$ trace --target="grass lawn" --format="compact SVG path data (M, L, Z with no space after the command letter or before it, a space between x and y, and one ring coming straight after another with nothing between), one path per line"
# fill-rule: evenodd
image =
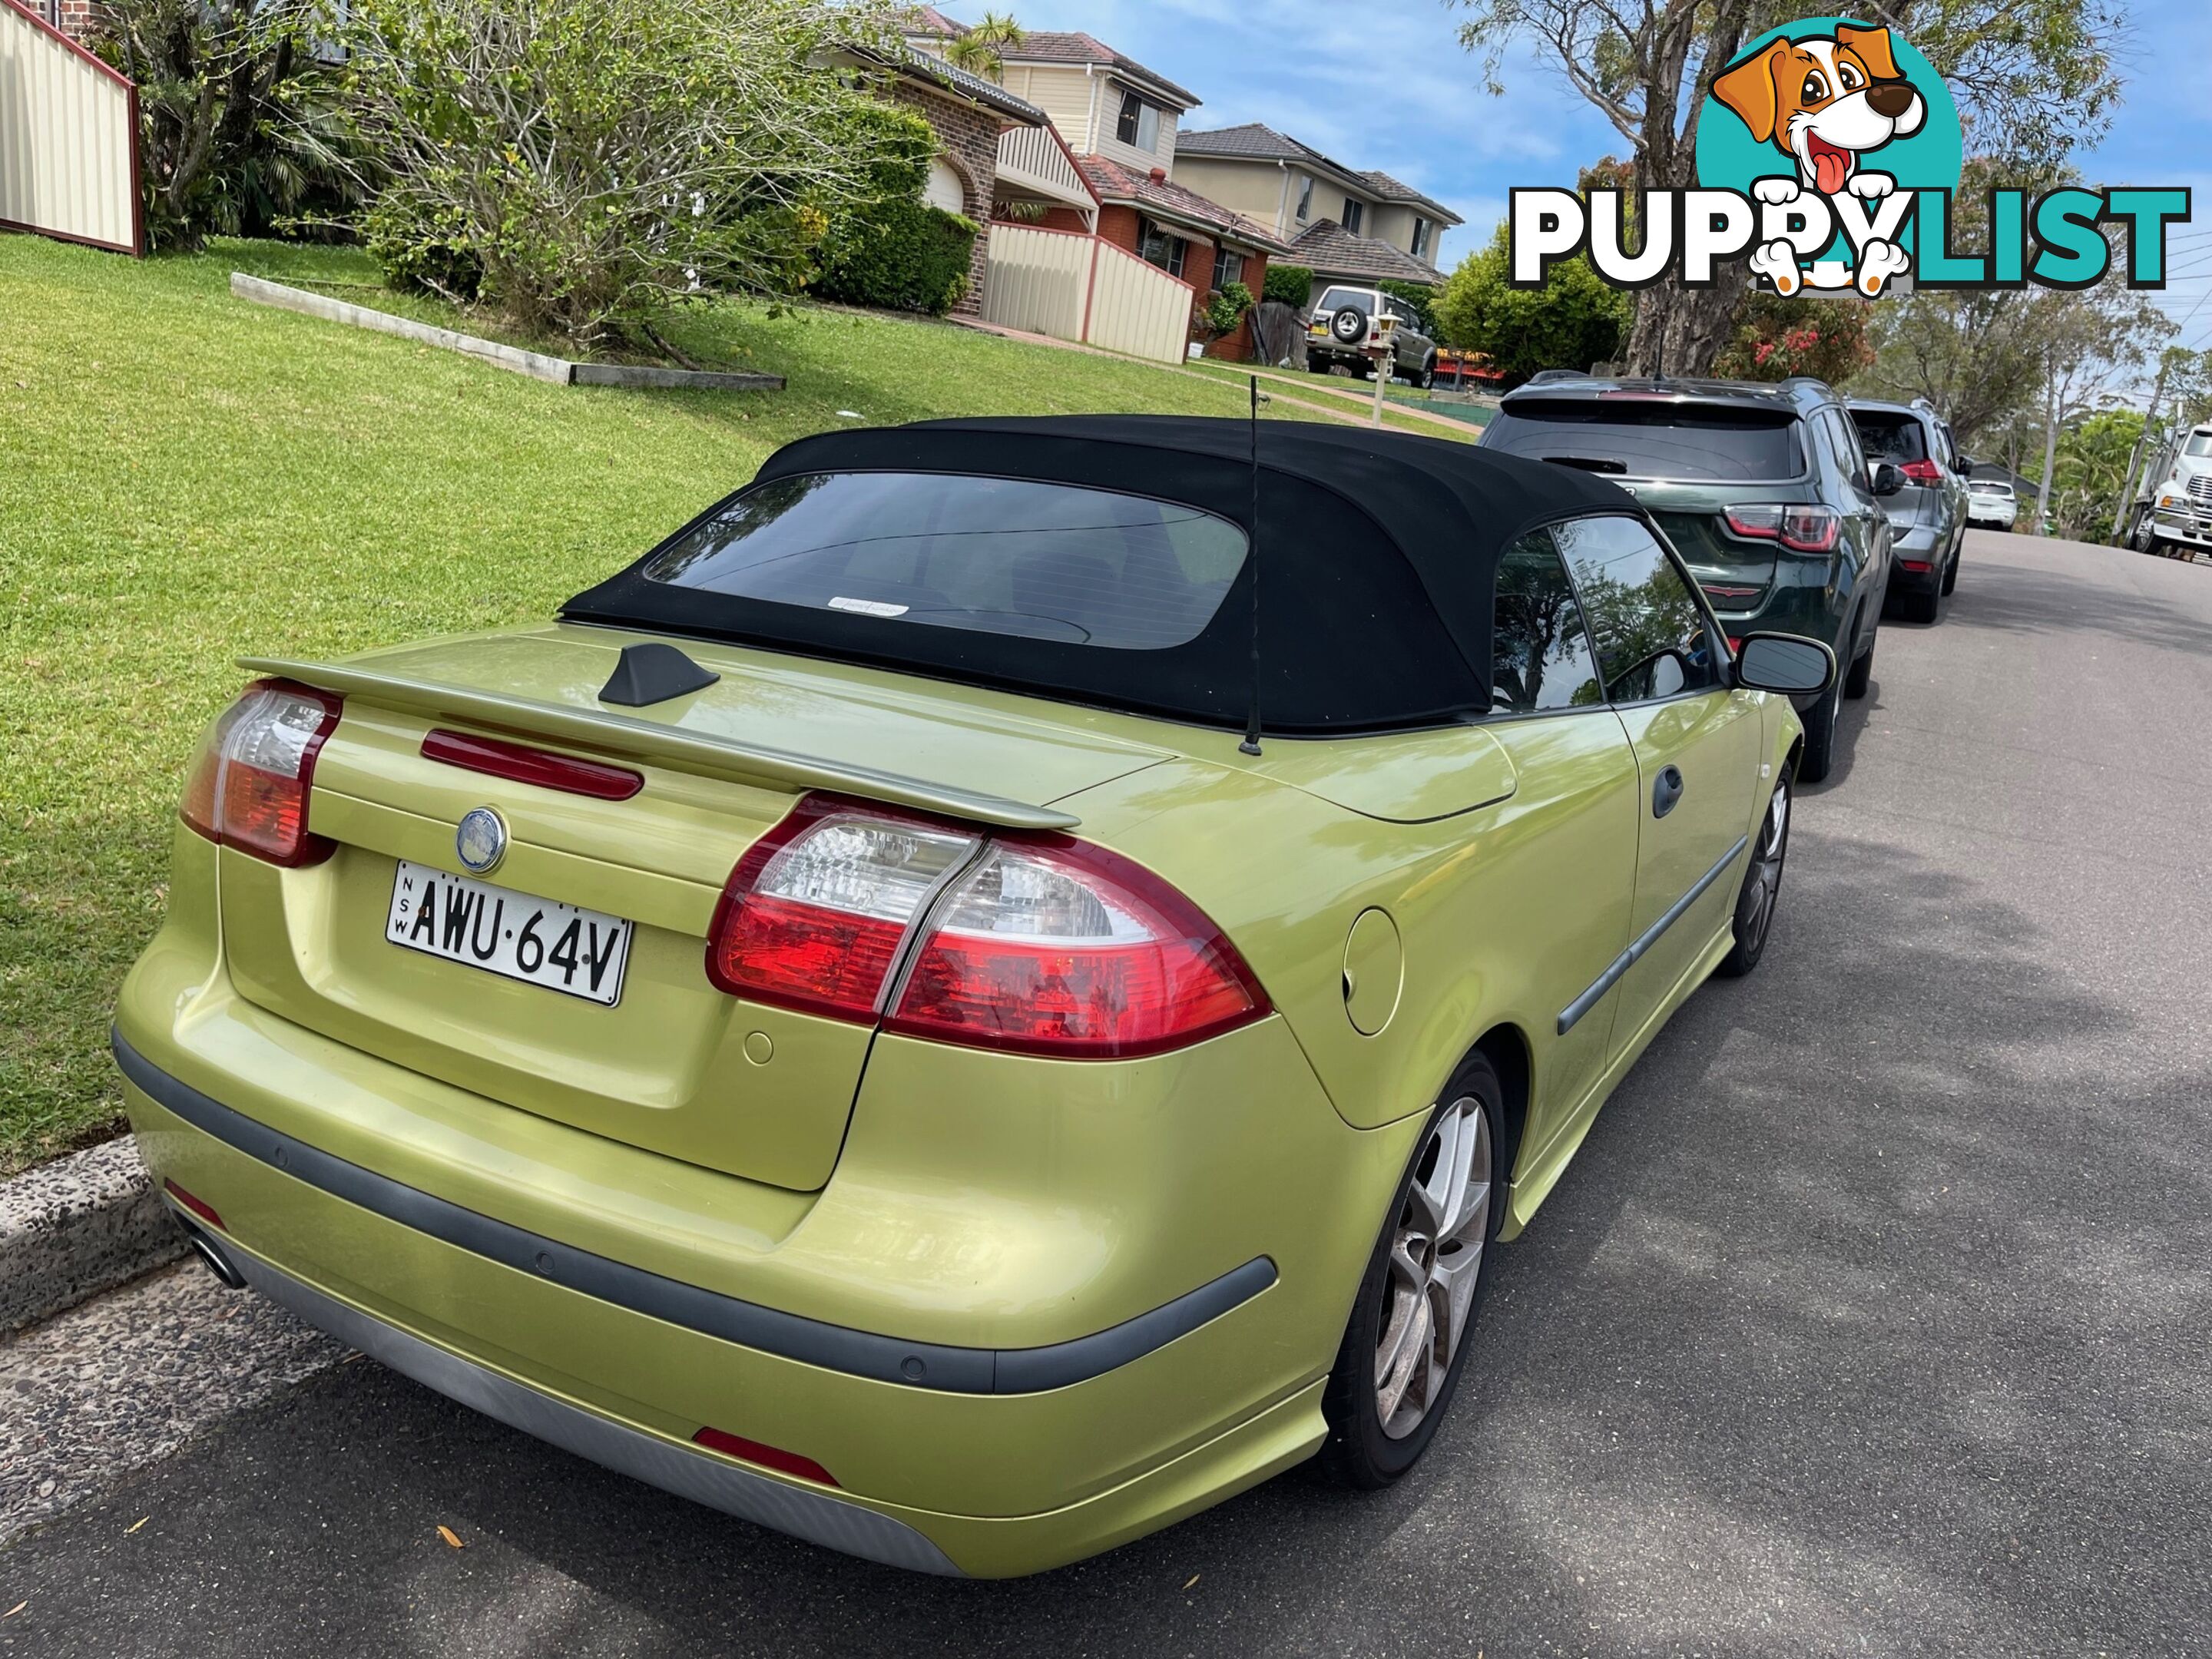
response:
M1433 403L1419 392L1394 385L1385 389L1384 424L1387 428L1446 441L1475 441L1490 410L1474 411ZM1344 376L1310 376L1305 372L1276 368L1263 373L1261 390L1280 399L1297 398L1334 410L1358 423L1364 423L1371 409L1372 385ZM1201 357L1185 365L1192 373L1246 387L1249 371L1238 365ZM1463 434L1431 421L1408 416L1396 404L1419 408L1464 422L1470 428ZM1286 404L1280 405L1283 414L1304 413ZM1358 393L1358 402L1346 397L1345 393Z
M759 306L723 304L674 332L689 353L787 374L785 393L639 392L551 386L426 346L234 301L226 285L233 268L286 282L372 283L375 272L358 253L260 243L220 244L204 256L137 262L22 235L0 237L0 1175L101 1135L120 1109L105 1041L115 987L162 912L167 842L182 769L199 730L244 680L233 659L253 652L314 656L542 617L750 476L776 446L856 415L870 423L959 414L1119 411L1241 414L1242 388L1132 362L1014 343L943 325L806 308L772 318Z

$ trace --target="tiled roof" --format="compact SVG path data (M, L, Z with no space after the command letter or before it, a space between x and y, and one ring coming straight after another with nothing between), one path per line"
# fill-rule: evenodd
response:
M1460 216L1431 198L1379 170L1366 170L1361 175L1383 200L1409 204L1425 208L1449 226L1457 226L1463 222Z
M1333 220L1318 220L1291 243L1291 256L1322 276L1354 276L1370 280L1394 279L1436 285L1445 280L1442 271L1382 240L1354 234Z
M999 53L1005 63L1095 64L1106 65L1130 78L1144 81L1187 109L1202 102L1199 96L1109 47L1087 33L1079 32L1053 32L1028 30L1021 45L1001 47Z
M1354 170L1295 138L1257 122L1206 131L1179 131L1176 142L1177 155L1226 157L1271 161L1295 161L1332 172L1342 180L1369 191L1382 200L1410 203L1423 206L1448 224L1456 226L1463 221L1442 204L1383 172Z
M1102 200L1133 204L1167 222L1203 230L1227 240L1274 253L1285 252L1285 245L1259 224L1172 181L1154 179L1146 174L1097 155L1083 155L1074 159Z
M991 82L931 54L904 46L880 51L855 46L849 49L854 56L889 69L896 74L929 82L939 88L963 97L1028 126L1042 127L1049 125L1049 117L1043 110ZM903 56L891 56L893 49Z
M900 19L900 27L908 36L924 36L943 39L955 38L966 33L966 28L929 5L920 5L907 13Z

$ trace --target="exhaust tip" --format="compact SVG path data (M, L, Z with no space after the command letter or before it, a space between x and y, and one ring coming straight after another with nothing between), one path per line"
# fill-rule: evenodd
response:
M230 1290L237 1291L246 1289L246 1280L213 1241L197 1228L180 1223L195 1255L220 1283Z

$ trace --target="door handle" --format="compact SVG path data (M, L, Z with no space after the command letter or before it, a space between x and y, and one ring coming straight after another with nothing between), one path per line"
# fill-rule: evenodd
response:
M1654 784L1652 800L1652 811L1654 817L1664 817L1673 810L1681 798L1685 787L1683 777L1676 765L1669 764L1662 769Z

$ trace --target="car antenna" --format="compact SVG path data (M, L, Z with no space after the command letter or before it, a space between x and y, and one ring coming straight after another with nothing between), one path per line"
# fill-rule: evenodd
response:
M1261 756L1260 561L1259 494L1260 480L1258 411L1261 399L1255 373L1249 377L1250 403L1249 427L1251 489L1248 554L1252 571L1251 634L1251 678L1247 729L1239 752L1254 757Z

